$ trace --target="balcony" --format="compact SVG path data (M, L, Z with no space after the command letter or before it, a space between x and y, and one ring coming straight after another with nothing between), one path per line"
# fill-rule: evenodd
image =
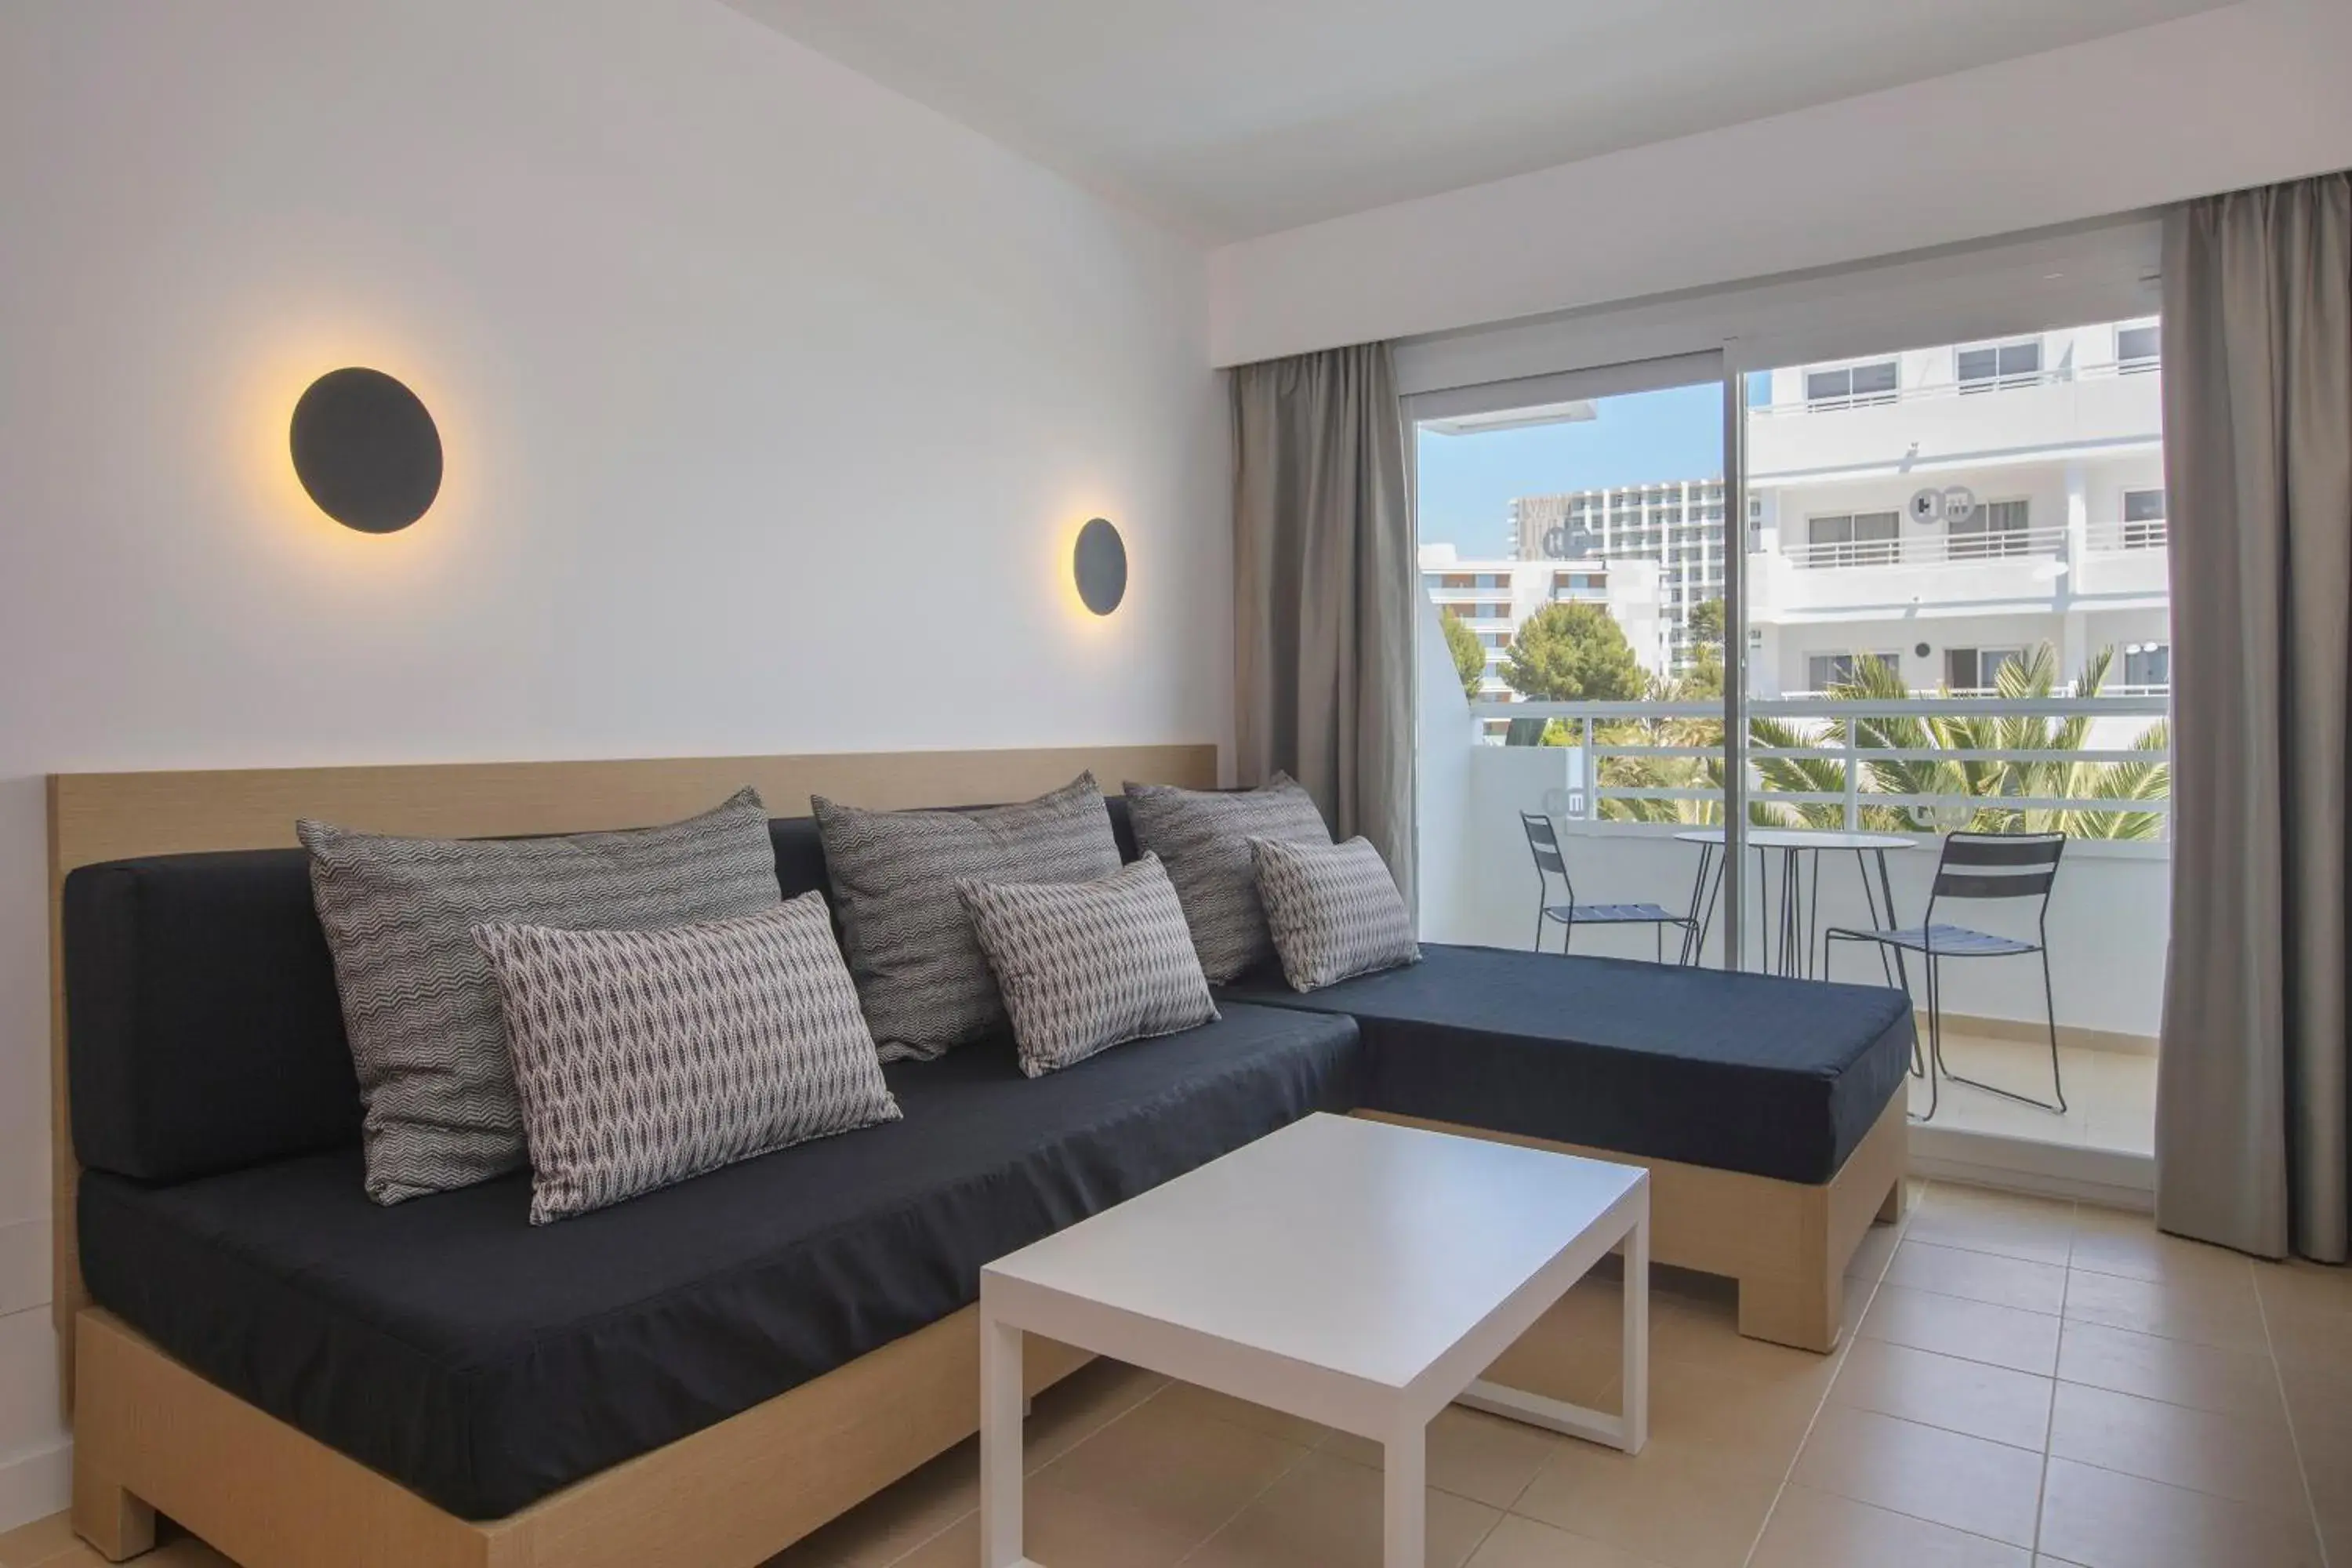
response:
M1863 618L1943 606L1955 615L2012 610L2048 611L2064 607L2161 607L2168 601L2165 521L2091 521L2074 538L2067 524L1976 532L1918 530L1906 522L1899 538L1798 544L1748 555L1751 615L1759 622Z
M2063 826L2071 837L2048 911L2055 1002L2075 1110L2061 1119L1948 1088L1937 1123L2084 1150L2084 1161L2144 1161L2169 919L2168 761L2161 696L1857 700L1826 697L1753 701L1750 817L1760 825L1890 831L1910 843L1885 858L1899 921L1916 924L1925 910L1944 831ZM1432 940L1528 947L1538 888L1517 814L1543 812L1558 821L1579 900L1690 907L1701 849L1675 835L1722 821L1720 710L1715 703L1467 703L1424 685L1421 756L1421 893L1423 931ZM1965 1038L1972 1055L1957 1070L1998 1076L2030 1066L2042 1021L2041 972L2031 959L1947 963L1944 967L1948 1047ZM1821 972L1820 929L1873 924L1854 853L1808 856L1800 875L1805 970ZM1778 967L1782 857L1747 860L1746 965ZM1650 931L1579 930L1577 952L1648 959ZM1962 922L2031 936L2030 912L2001 903L1967 909ZM1495 744L1486 727L1502 721L1542 721L1555 744ZM1844 949L1831 978L1883 984L1882 968L1863 948ZM1719 910L1706 963L1722 963Z

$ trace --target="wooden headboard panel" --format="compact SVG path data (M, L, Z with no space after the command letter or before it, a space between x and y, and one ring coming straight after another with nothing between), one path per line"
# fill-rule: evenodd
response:
M79 1270L75 1215L79 1166L71 1145L58 899L67 872L84 865L145 855L294 846L296 818L307 816L364 830L431 837L485 837L593 830L661 823L704 811L747 784L759 790L773 816L803 815L811 793L881 809L1010 800L1045 793L1089 768L1108 789L1131 779L1206 788L1218 784L1218 750L1212 744L1161 745L563 762L471 763L51 775L48 781L52 1020L54 1315L59 1330L63 1391L71 1410L73 1317L87 1302Z

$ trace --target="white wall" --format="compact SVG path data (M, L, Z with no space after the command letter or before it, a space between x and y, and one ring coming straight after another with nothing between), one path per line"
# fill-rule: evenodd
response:
M1828 105L1626 151L1231 245L1213 255L1213 349L1218 363L1237 363L1344 343L1433 332L2002 235L2352 165L2352 95L2343 91L2342 63L2352 57L2352 8L2336 0L2248 0L2248 4Z
M122 0L14 0L0 10L0 1528L61 1502L47 1308L47 992L41 773L68 770L1224 739L1229 728L1229 553L1223 405L1205 357L1205 270L1199 252L709 0L264 0L194 6ZM288 411L311 376L354 362L409 379L441 421L448 479L436 509L408 533L372 540L331 525L301 498L284 457ZM1100 511L1123 528L1134 567L1127 605L1105 623L1077 609L1066 559L1078 523Z

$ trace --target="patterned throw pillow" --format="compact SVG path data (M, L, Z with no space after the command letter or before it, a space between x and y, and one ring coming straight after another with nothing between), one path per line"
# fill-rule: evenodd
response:
M760 914L654 931L566 931L534 925L485 923L471 933L498 983L533 1171L532 1225L586 1212L787 1145L901 1118L886 1083L821 894L812 891Z
M1252 791L1214 792L1129 783L1124 787L1138 846L1161 858L1181 901L1201 965L1213 984L1234 981L1274 953L1249 847L1254 837L1317 846L1331 843L1328 827L1307 790L1279 772L1266 785Z
M668 925L754 912L782 901L764 809L757 795L747 788L710 813L677 824L639 830L514 840L447 841L379 837L304 820L297 831L309 854L314 900L332 956L363 1106L367 1193L381 1204L471 1184L523 1164L526 1152L496 988L470 930L489 921L605 928Z
M1409 912L1381 857L1369 841L1360 837L1336 846L1306 847L1262 838L1250 841L1274 942L1288 983L1295 991L1308 992L1358 974L1419 962L1421 957Z
M956 889L958 882L1077 882L1116 872L1122 861L1106 805L1090 773L1067 786L1028 803L964 810L870 811L818 797L812 800L843 935L844 951L883 1060L928 1059L990 1033L1004 1022L1003 1005Z
M1113 1045L1187 1029L1218 1018L1172 886L1156 856L1147 853L1139 860L1093 882L1049 884L960 883L958 889L997 981L1013 1024L1022 1069L1032 1078L1071 1065Z

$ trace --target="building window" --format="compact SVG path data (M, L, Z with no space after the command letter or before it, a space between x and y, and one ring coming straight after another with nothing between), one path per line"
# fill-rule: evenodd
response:
M1949 525L1948 545L1952 559L1980 559L2025 554L2029 549L2030 502L2024 499L1985 503L1969 517Z
M2167 542L2165 489L2126 489L2123 495L2123 522L2121 542L2125 549L2162 548Z
M1897 361L1891 359L1829 370L1812 371L1806 374L1807 405L1812 410L1828 410L1895 402L1897 386Z
M1971 394L2033 384L2039 380L2042 367L2042 344L2039 338L2019 342L1962 349L1958 352L1958 378L1961 393Z
M1506 649L1511 646L1511 634L1506 630L1479 634L1481 642L1488 648L1496 649Z
M2163 643L2136 643L2125 645L2124 652L2124 679L2126 688L2164 690L2169 688L2169 647Z
M1465 574L1446 574L1440 576L1439 586L1445 589L1466 589L1475 588L1477 584L1474 575Z
M1807 546L1798 563L1811 567L1836 567L1893 563L1900 560L1899 513L1893 511L1809 517Z
M1945 650L1945 684L1954 693L1991 692L1997 689L2000 670L2011 662L2022 662L2023 650L2016 647L1989 648L1968 648L1955 647Z
M2117 327L2116 336L2116 356L2118 374L2137 374L2157 369L2160 359L2160 334L2158 323Z
M1510 606L1507 604L1487 604L1475 606L1475 616L1480 618L1508 619L1510 615Z
M1891 673L1899 668L1899 653L1890 651L1813 654L1808 657L1808 687L1812 691L1826 691L1834 687L1853 685L1859 668L1866 662L1875 662Z

